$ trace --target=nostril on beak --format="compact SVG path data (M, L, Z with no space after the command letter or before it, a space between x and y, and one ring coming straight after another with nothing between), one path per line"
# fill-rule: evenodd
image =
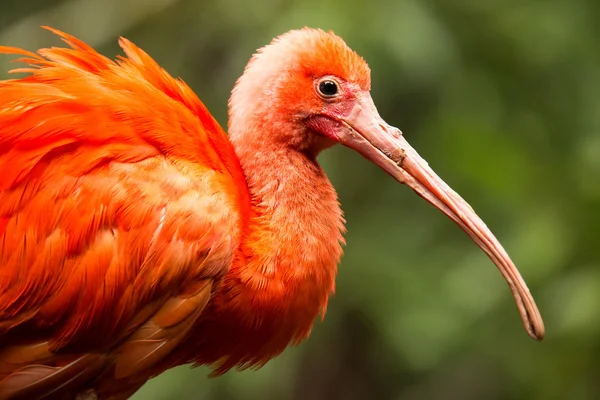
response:
M379 123L380 128L383 130L394 138L397 139L401 138L402 133L400 129L385 124Z

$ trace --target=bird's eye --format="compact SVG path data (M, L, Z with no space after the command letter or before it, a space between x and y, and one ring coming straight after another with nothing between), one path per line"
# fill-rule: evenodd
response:
M323 81L319 83L318 88L319 93L323 96L326 97L332 97L338 94L338 85L335 81L331 80L323 80Z

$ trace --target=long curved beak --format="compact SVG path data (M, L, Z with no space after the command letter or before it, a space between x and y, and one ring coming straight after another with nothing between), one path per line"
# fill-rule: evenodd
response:
M462 228L492 260L509 285L515 300L526 330L531 337L537 340L543 340L545 330L542 318L533 298L525 282L503 247L471 207L438 176L408 143L400 130L387 124L379 115L371 97L365 94L356 104L353 110L339 121L347 128L338 139L340 143L355 150L380 167L399 182L407 185L428 202L440 210Z

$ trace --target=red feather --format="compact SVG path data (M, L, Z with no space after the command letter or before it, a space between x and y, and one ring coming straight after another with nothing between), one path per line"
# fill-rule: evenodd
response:
M240 241L240 221L249 211L248 193L241 168L227 136L189 87L168 75L146 54L124 38L120 42L128 57L115 62L105 58L84 43L53 29L71 48L42 49L38 55L19 49L0 46L1 53L22 55L31 68L16 70L32 74L25 78L0 82L0 344L0 398L38 395L55 387L78 389L81 372L97 373L111 363L116 365L117 376L130 376L159 362L184 337L210 297L212 281L227 272L229 259ZM206 204L193 200L211 195L211 214L206 214ZM154 350L149 338L161 343L161 351ZM106 354L89 360L90 353Z

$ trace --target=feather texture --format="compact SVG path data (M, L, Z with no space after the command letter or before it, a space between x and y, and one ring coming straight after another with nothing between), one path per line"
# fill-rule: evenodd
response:
M124 39L120 42L128 57L112 62L72 36L55 31L70 45L70 49L43 49L37 55L14 48L0 47L0 52L22 55L31 68L18 70L32 74L25 78L0 82L0 299L0 398L38 398L54 391L65 390L114 364L117 377L128 377L159 362L185 336L212 295L212 281L226 274L240 239L240 211L248 208L242 171L224 132L185 83L174 79L138 48Z

